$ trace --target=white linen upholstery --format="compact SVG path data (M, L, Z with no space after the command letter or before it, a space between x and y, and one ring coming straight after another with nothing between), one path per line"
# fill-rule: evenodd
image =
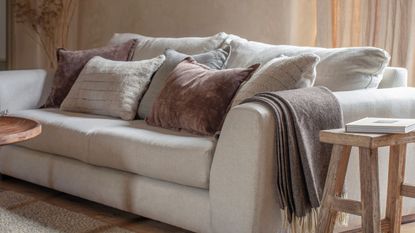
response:
M415 88L388 88L384 89L360 90L340 92L333 92L341 104L345 123L347 123L366 117L385 117L406 118L415 117Z
M236 232L241 233L254 233L282 232L282 222L279 208L275 197L275 190L276 178L274 173L275 161L274 150L275 134L274 119L272 114L266 107L259 104L246 103L233 108L227 115L217 147L211 169L210 198L212 231L216 233Z
M138 44L135 51L134 55L133 60L137 61L152 58L164 53L165 50L169 48L180 52L191 55L209 51L219 48L225 41L228 37L227 33L222 32L215 35L208 37L186 37L178 38L156 37L152 37L144 36L139 34L127 33L115 33L111 39L109 43L112 44L122 43L131 39L138 39Z
M118 155L119 161L109 158L107 162L132 169L134 162L140 162L151 155L141 155L139 151L164 154L163 159L145 160L150 163L151 170L166 170L201 169L192 163L184 168L182 162L196 155L184 149L194 147L192 137L178 133L145 127L140 121L128 122L116 119L75 113L63 113L49 109L19 111L22 116L38 117L43 123L46 134L17 146L0 147L0 172L22 179L161 221L194 231L206 233L227 233L231 232L246 233L263 233L274 232L283 233L279 209L275 199L275 179L273 171L275 164L273 153L274 143L274 122L271 112L261 104L249 103L232 108L225 121L221 135L217 144L211 167L210 173L197 173L198 179L189 178L186 182L192 183L200 181L200 177L209 174L209 190L176 184L184 180L176 180L167 182L116 169L86 164L91 157L87 152L94 151L94 158ZM368 115L375 114L381 117L415 117L415 88L390 88L386 89L334 92L341 104L346 122ZM35 108L40 96L20 89L14 90L14 85L30 87L33 76L16 80L8 78L7 86L0 82L0 88L7 89L8 107L17 102L17 109ZM350 198L358 198L360 191L356 174L358 170L356 150L353 150L347 178L348 194ZM388 157L386 148L380 150L381 203L384 214L387 166ZM406 182L415 183L415 170L409 168L415 161L415 156L408 156ZM415 213L415 200L405 200L404 214ZM177 146L183 148L183 153L160 146L174 141L177 142ZM209 157L205 155L200 155L199 165L210 166ZM198 138L200 145L208 146L210 138ZM156 173L147 176L170 175L167 171L151 171ZM42 93L43 85L34 85L35 93ZM415 147L412 143L408 148L408 154L415 154ZM361 219L353 217L350 225L356 225ZM114 141L117 145L112 152L108 144ZM72 159L57 154L71 152ZM43 150L55 150L54 154L39 152ZM176 139L168 142L163 141L171 136ZM142 139L136 140L138 135L147 135ZM147 140L151 139L155 143L151 145ZM186 157L181 162L174 161ZM164 164L155 164L163 160ZM134 159L134 155L141 159ZM215 150L213 144L211 151Z
M152 218L197 232L215 232L220 233L235 232L248 233L282 232L280 213L274 196L275 188L273 149L274 122L271 112L265 107L259 104L250 103L237 106L232 109L225 122L222 134L219 141L212 166L209 192L199 189L159 181L120 171L88 165L79 161L35 151L15 146L7 146L0 149L0 172L75 195ZM357 161L357 152L353 150L349 172L346 180L349 192L349 197L358 198L360 192L356 174L358 170ZM382 212L384 212L387 166L387 150L382 149L380 153L381 190ZM414 200L407 200L404 207L404 214L414 213L415 207ZM414 182L415 170L407 169L407 181ZM408 166L412 165L415 161L414 156L408 156ZM410 145L407 153L415 153L414 145ZM359 218L352 218L352 226L360 222ZM415 94L414 88L407 91ZM415 115L406 115L406 117L415 117ZM211 203L206 203L206 198Z
M209 137L196 136L189 133L172 131L161 128L148 126L143 120L131 122L129 126L124 126L101 128L95 131L91 138L88 162L95 165L110 167L150 177L185 185L207 189L209 186L209 179L210 169L216 144L216 139Z
M4 71L0 71L0 110L7 110L11 112L23 109L36 108L41 106L45 101L50 90L52 80L45 70L38 69L34 70L26 70Z
M117 119L101 116L67 112L63 112L56 109L36 109L32 110L27 110L16 112L12 115L26 117L37 120L42 124L42 132L39 136L32 140L26 141L20 144L25 147L36 150L74 158L83 161L87 161L90 141L89 135L99 128L121 125L128 125L128 122Z
M333 48L306 47L285 45L273 45L251 41L237 40L231 41L231 51L226 68L245 67L257 63L264 64L270 60L282 55L289 56L294 56L306 53L312 53L320 56L320 61L317 67L317 76L314 85L325 86L333 91L343 91L372 88L377 88L382 78L383 72L389 61L389 54L385 51L379 48L367 47Z
M0 173L8 175L67 193L133 213L197 232L210 233L209 191L157 180L118 170L94 166L75 160L36 151L17 146L7 146L0 149Z
M274 138L275 124L272 113L263 105L255 103L248 103L237 106L231 110L224 123L221 136L218 142L211 170L210 199L212 226L213 232L221 233L223 232L254 233L282 232L281 218L278 205L275 198L274 147ZM349 198L356 199L360 198L360 185L357 180L359 171L357 150L353 150L346 181ZM379 156L379 162L381 197L381 213L385 213L388 161L388 151L385 147L380 149ZM415 112L405 112L407 100L403 99L395 100L395 114L402 110L402 117L410 117L415 118ZM403 214L415 214L415 199L407 199L404 206ZM415 183L415 169L407 169L406 182ZM415 156L407 156L407 167L410 168L415 162ZM349 225L355 226L360 223L360 218L352 217ZM407 153L410 155L415 153L415 144L409 144ZM415 96L415 88L410 88L406 92ZM411 99L412 106L415 106L415 99ZM341 105L344 106L343 99L339 99ZM383 106L387 107L390 102L386 102ZM363 107L360 111L363 115ZM402 107L398 106L403 103Z
M29 110L17 112L14 115L32 118L42 122L43 131L41 135L32 140L21 143L20 145L31 149L77 159L90 164L117 169L172 182L202 188L208 188L210 168L216 142L215 138L195 136L188 133L177 132L164 129L147 126L144 121L124 121L116 119L78 113L63 112L56 109L43 109L39 110Z
M408 83L408 72L406 68L396 67L386 67L383 76L382 80L380 83L378 88L386 88L403 87L407 87Z

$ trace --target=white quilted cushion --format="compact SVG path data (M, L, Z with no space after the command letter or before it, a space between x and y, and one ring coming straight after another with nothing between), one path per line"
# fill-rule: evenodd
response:
M43 129L42 135L18 145L35 150L72 158L94 165L117 169L157 179L200 188L208 188L210 168L216 143L216 138L195 136L187 133L177 132L148 126L144 121L125 121L118 119L78 113L63 112L56 109L42 109L38 110L27 110L18 112L14 115L32 118L41 122Z

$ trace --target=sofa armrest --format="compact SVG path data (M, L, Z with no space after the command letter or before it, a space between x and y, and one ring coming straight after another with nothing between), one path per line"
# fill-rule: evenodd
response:
M275 145L275 120L270 110L258 103L246 103L232 108L225 120L213 160L210 176L210 190L211 222L213 233L232 232L250 233L257 232L275 232L282 227L281 215L275 193L276 178L274 173L275 163L274 149ZM345 123L368 116L385 117L410 117L415 118L415 88L389 88L387 89L369 89L334 93L342 106Z
M399 88L371 89L337 92L333 92L339 101L343 111L344 122L347 123L366 117L381 117L404 118L415 118L415 88L408 88L403 87Z
M37 108L44 104L50 90L51 78L48 78L47 71L38 69L36 70L25 70L3 71L0 72L0 110L7 110L10 112L26 109Z
M407 87L408 77L408 73L407 69L399 67L386 67L383 77L380 83L378 88L381 89L386 88L403 87Z
M275 186L274 161L275 121L273 115L265 106L255 103L246 103L232 108L225 120L215 153L210 174L210 189L211 223L213 232L220 233L227 232L250 233L273 232L281 227L280 211L275 199Z

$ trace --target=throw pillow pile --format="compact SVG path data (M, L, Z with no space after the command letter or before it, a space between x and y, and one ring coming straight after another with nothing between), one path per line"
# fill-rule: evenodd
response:
M229 35L220 33L210 37L200 38L196 37L184 38L155 38L134 34L116 34L111 40L109 45L102 48L78 51L68 51L60 48L57 52L59 65L55 77L53 89L46 105L48 107L59 107L63 110L118 117L125 120L144 119L150 125L176 130L183 130L200 135L212 135L219 132L229 109L239 104L245 99L261 92L286 90L313 86L316 80L316 68L322 58L305 49L302 53L278 53L261 44L257 46L261 49L265 48L263 53L254 52L252 56L245 53L253 50L252 46L242 50L244 41L229 42ZM260 54L266 54L266 58Z
M93 49L74 51L68 51L64 49L57 49L57 55L58 67L56 71L53 85L51 93L46 103L46 107L59 107L75 82L86 63L93 57L98 56L108 59L120 61L128 61L132 59L137 42L137 40L133 39L120 44Z

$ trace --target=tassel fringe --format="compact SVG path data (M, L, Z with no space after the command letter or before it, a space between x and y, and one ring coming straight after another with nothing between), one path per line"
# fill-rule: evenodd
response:
M305 215L307 216L302 217L298 217L292 214L292 221L293 222L289 223L288 218L288 214L287 209L281 209L282 223L284 229L289 229L291 233L316 233L320 208L312 208L310 212ZM336 224L342 226L348 226L349 214L341 212L339 212L336 220ZM339 196L342 198L347 198L347 193L343 193Z
M337 218L336 220L336 224L338 224L340 226L348 226L349 216L349 214L342 212L338 212ZM345 199L347 199L347 193L345 192L343 193L338 197Z

